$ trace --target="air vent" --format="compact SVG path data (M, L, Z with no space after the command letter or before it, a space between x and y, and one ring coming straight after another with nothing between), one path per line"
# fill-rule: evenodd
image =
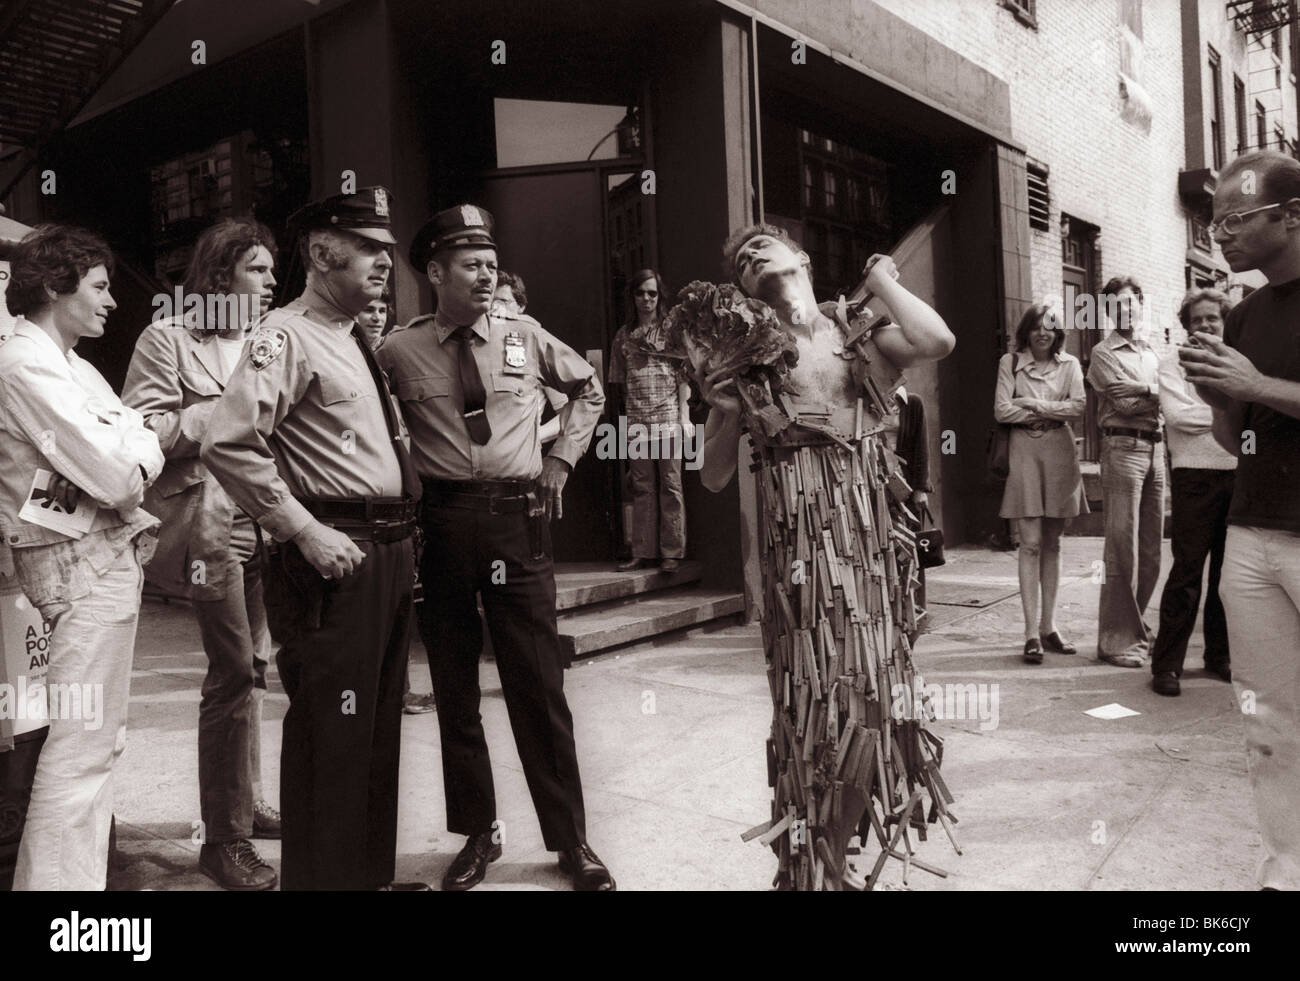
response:
M1049 170L1047 166L1033 161L1027 161L1027 176L1029 221L1031 228L1044 231L1050 230L1050 196L1048 180Z

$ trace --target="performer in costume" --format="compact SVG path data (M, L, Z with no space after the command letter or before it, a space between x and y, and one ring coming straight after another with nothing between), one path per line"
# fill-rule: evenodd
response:
M736 470L739 435L747 429L754 446L760 508L759 544L764 595L763 638L774 709L768 752L769 782L774 789L772 821L755 832L778 853L778 888L871 888L890 853L910 856L909 826L924 839L927 823L939 819L951 837L948 791L938 773L942 743L924 728L928 712L906 638L915 621L916 553L904 505L911 492L901 475L898 459L878 437L902 368L946 357L956 342L940 315L900 285L892 258L873 256L864 284L893 317L876 319L863 305L851 311L845 303L816 305L807 257L778 226L755 225L734 234L724 248L728 270L745 295L768 304L799 356L783 384L759 381L734 367L708 373L709 361L687 334L684 345L705 398L714 408L707 422L701 476L707 488L721 491ZM866 844L874 834L882 849L865 881L846 866L847 848L855 834Z

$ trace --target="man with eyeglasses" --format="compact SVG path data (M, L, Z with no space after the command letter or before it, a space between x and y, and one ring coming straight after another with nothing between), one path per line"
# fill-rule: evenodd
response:
M1214 410L1213 433L1219 444L1239 459L1230 506L1220 589L1227 619L1233 678L1243 715L1249 769L1264 853L1257 875L1263 889L1300 889L1300 699L1300 523L1300 291L1300 162L1273 150L1240 156L1223 171L1214 198L1213 235L1234 273L1257 268L1268 280L1227 315L1223 339L1198 333L1179 353L1189 379Z
M1160 573L1165 474L1158 386L1159 358L1143 338L1143 298L1141 287L1129 276L1113 277L1101 291L1102 306L1115 329L1093 348L1087 379L1099 398L1098 419L1102 435L1100 467L1105 521L1105 573L1100 596L1098 622L1098 659L1119 667L1141 668L1154 637L1143 616Z

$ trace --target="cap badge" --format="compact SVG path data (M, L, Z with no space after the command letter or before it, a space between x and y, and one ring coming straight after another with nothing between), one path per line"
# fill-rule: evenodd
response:
M472 205L462 205L460 209L462 218L463 224L467 226L481 226L485 225L482 215L476 207Z
M374 210L377 217L389 218L389 210L387 194L386 190L382 188L375 188L374 193Z

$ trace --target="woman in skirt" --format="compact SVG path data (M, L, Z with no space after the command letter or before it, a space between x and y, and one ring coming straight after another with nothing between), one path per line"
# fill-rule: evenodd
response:
M995 403L995 419L1013 427L1010 436L1009 471L999 516L1017 521L1019 537L1019 584L1025 623L1024 661L1041 664L1044 650L1062 654L1076 654L1076 648L1061 637L1054 620L1060 571L1059 541L1067 520L1087 510L1071 427L1066 422L1082 418L1086 402L1079 359L1062 351L1065 335L1057 309L1036 303L1027 309L1016 328L1016 352L1003 355L999 364Z

